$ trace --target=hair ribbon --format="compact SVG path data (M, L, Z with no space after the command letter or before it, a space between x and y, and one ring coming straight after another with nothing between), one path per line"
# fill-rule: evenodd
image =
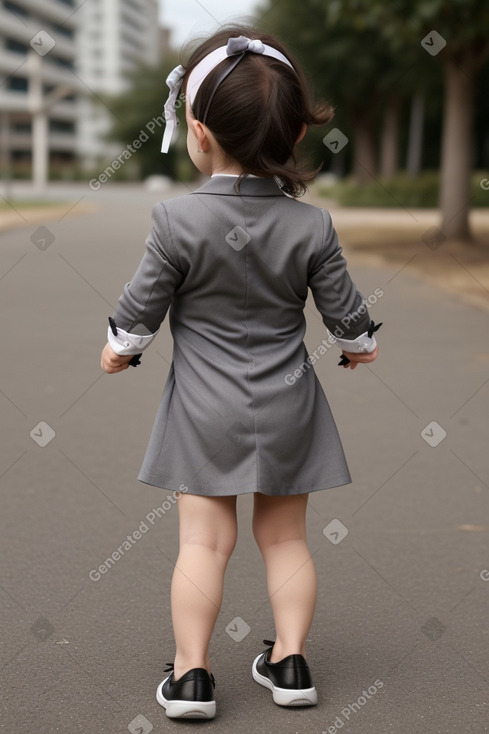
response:
M232 56L237 56L236 63L229 68L219 81L218 85L244 56L248 52L266 55L274 58L288 65L293 69L292 65L285 55L276 49L256 39L252 40L244 36L229 38L227 45L216 49L203 58L194 68L190 74L187 84L187 95L191 106L192 105L199 89L204 80L213 69L225 59ZM166 83L170 90L164 109L166 125L163 137L161 152L167 153L179 122L176 113L176 103L186 71L183 66L179 65L167 76Z

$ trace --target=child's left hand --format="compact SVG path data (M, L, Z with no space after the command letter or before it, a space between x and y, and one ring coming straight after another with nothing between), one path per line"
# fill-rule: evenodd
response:
M107 343L102 352L101 359L101 368L107 373L111 374L119 372L128 368L130 360L132 359L133 355L122 356L115 353L108 343Z
M378 350L377 346L374 351L369 353L364 352L358 353L353 353L347 352L343 350L342 353L344 355L349 359L349 363L343 365L344 368L349 368L353 370L360 363L369 363L373 361L377 358Z

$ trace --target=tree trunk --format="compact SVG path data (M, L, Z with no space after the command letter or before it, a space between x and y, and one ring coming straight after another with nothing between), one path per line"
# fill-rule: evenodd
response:
M0 177L4 184L4 188L3 195L7 200L11 198L10 185L12 175L11 170L10 134L10 122L8 113L0 111Z
M397 172L398 167L399 134L400 112L400 101L397 96L393 96L388 99L386 108L384 112L381 142L381 157L380 170L381 176L387 179L392 179Z
M341 178L345 175L346 164L345 163L345 157L343 151L338 154L333 156L331 163L330 170L331 173Z
M447 56L444 61L445 90L440 191L441 228L447 239L456 239L468 242L472 240L469 223L470 201L470 177L472 166L472 137L476 67L469 53L461 57Z
M415 178L420 174L422 166L423 135L425 107L424 96L420 93L416 93L412 99L409 126L406 171L408 177Z
M351 122L351 127L354 137L354 149L353 174L356 181L360 185L371 182L377 173L376 141L375 137L376 130L370 114L359 109L358 113Z

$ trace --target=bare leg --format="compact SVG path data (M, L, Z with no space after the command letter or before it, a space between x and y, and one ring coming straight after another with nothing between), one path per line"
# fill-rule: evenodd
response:
M178 499L180 526L180 548L172 579L171 590L172 619L176 645L176 652L174 664L174 680L178 679L191 668L202 667L210 671L208 648L214 627L222 602L224 576L228 561L236 544L237 535L236 496L216 497L207 497L185 494Z
M272 496L256 493L254 497L253 531L257 543L265 562L269 597L275 622L276 640L270 659L272 663L277 662L290 654L301 654L306 656L305 644L313 619L316 601L317 587L315 567L306 542L306 512L308 495Z

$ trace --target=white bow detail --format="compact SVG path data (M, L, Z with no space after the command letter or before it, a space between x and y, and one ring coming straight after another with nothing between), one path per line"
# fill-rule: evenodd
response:
M166 83L170 90L170 93L164 107L166 125L162 142L161 152L166 153L168 152L176 127L179 124L176 112L175 104L179 93L186 70L181 64L167 76Z
M259 39L252 40L244 36L234 37L229 39L226 49L227 56L229 56L248 51L260 54L265 53L265 46L262 41L258 40Z

